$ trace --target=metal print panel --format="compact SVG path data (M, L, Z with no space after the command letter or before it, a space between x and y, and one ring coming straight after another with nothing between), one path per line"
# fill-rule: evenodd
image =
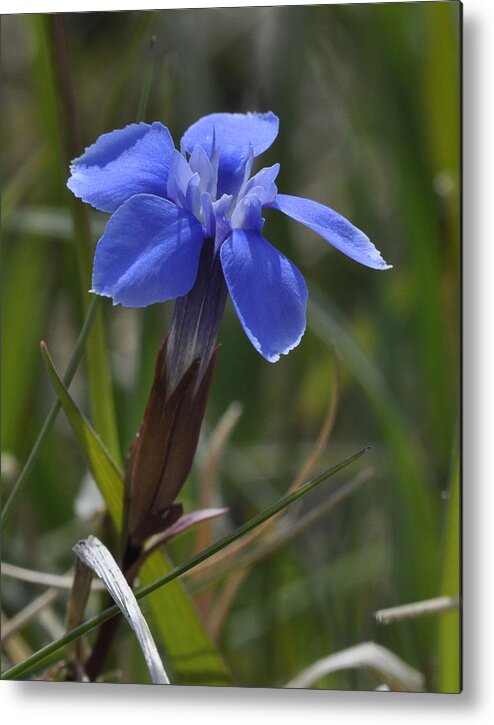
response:
M5 16L2 23L3 127L6 144L3 158L2 673L3 679L377 691L460 693L460 480L459 476L460 76L461 5L456 2L398 2L22 15Z

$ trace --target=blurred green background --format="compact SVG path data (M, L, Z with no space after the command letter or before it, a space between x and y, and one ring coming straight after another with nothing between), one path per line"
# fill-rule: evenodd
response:
M362 267L340 254L313 233L274 212L266 214L265 236L295 262L307 280L310 296L307 331L298 349L272 366L253 350L229 304L220 335L222 345L196 464L180 498L188 511L198 502L211 431L233 400L243 408L224 456L213 502L230 506L230 515L215 524L213 537L241 523L282 495L302 466L322 427L332 395L339 394L332 435L316 465L316 474L365 445L373 448L353 469L340 473L334 487L372 466L368 480L323 519L252 567L229 604L216 638L238 685L281 686L316 659L367 640L381 643L423 673L429 690L455 691L459 689L458 616L450 614L383 626L373 620L376 609L459 592L458 504L453 492L459 433L459 191L459 95L460 5L455 2L406 3L69 14L64 16L75 94L75 115L84 147L100 134L133 122L148 88L145 121L159 120L169 127L177 145L184 130L200 116L217 111L273 111L280 117L280 137L262 159L262 166L280 161L279 191L317 200L336 209L369 235L393 269L384 274ZM3 239L2 494L7 497L55 398L39 354L39 340L45 339L60 371L65 369L80 330L89 295L81 295L77 216L68 189L63 110L54 83L45 16L2 17L3 147L2 235ZM34 570L62 573L72 564L71 548L79 537L100 531L98 517L81 515L80 494L88 469L64 417L61 413L18 499L1 541L4 560ZM171 304L138 311L112 307L108 299L103 306L118 443L100 426L92 408L88 368L82 364L70 390L109 448L123 459L142 418L157 349L171 314ZM62 597L20 632L18 645L33 651L62 631L66 598ZM3 578L3 611L8 620L39 594L39 587ZM381 680L366 670L348 670L319 680L316 687L373 689ZM205 617L219 605L224 581L219 581L198 601ZM180 561L198 545L194 533L171 546L172 559ZM309 497L293 516L322 507L327 493L324 488ZM128 679L147 681L138 654L125 666ZM107 217L91 210L91 244L95 244ZM16 659L9 649L6 664Z

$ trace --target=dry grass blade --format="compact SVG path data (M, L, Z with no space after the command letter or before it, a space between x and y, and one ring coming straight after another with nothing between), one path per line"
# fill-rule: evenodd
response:
M459 608L459 597L449 597L445 596L385 609L375 612L374 617L379 624L387 624L398 621L417 618L430 615L437 614Z
M46 607L53 603L60 594L60 590L50 588L32 601L23 609L2 626L2 634L1 641L2 645L18 631L28 624Z
M286 685L287 688L308 688L323 677L331 673L348 668L369 669L378 674L391 689L397 691L424 692L424 676L419 672L411 667L389 650L373 642L366 642L341 651L317 661L304 670Z
M279 548L311 528L319 521L329 514L334 507L370 479L374 471L370 467L365 469L352 479L330 494L326 502L303 516L288 528L280 527L261 545L259 544L250 550L243 551L241 556L237 559L229 561L208 577L196 583L197 589L211 584L211 576L214 582L228 575L225 585L218 597L208 620L208 627L212 637L218 641L224 623L240 588L251 568Z
M340 360L337 350L333 347L335 366L334 378L332 386L332 391L328 402L328 406L322 427L311 451L287 493L289 493L298 488L310 477L315 467L329 440L334 424L338 407L340 384Z
M69 631L79 625L83 619L84 613L91 590L92 572L80 559L77 559L75 569L72 588L67 608L66 623L66 630ZM81 680L83 673L83 662L85 654L84 642L83 638L78 638L69 644L67 648L71 662L76 669Z
M68 590L72 588L73 582L73 577L71 573L64 575L60 575L29 569L5 562L1 562L1 575L38 585L45 586L59 590ZM93 581L92 584L93 589L101 590L105 587L101 582Z
M214 606L210 612L207 621L208 629L214 641L219 641L224 625L242 584L249 572L249 568L245 567L237 570L228 578L224 586L216 600Z
M21 662L31 655L31 650L21 635L14 633L12 637L2 639L2 648L12 663L16 664ZM2 633L4 632L6 627L8 627L11 622L2 610L1 615L1 625Z
M289 495L301 487L311 474L330 437L336 415L339 393L339 361L337 355L335 355L336 362L334 380L326 414L320 432L310 453L294 480L287 490L285 495ZM223 550L202 565L195 568L192 577L201 576L207 572L216 570L220 564L227 560L229 560L256 540L277 520L282 513L280 513L264 524L258 527L240 541L234 543Z
M108 549L94 535L75 544L74 551L81 561L101 578L113 599L119 607L137 637L152 679L153 684L171 684L165 671L155 644L146 621L140 610L138 603L132 591L123 574Z
M201 474L200 497L198 504L199 509L213 508L218 477L218 473L229 438L242 412L242 406L237 402L233 402L227 409L212 432L207 448L205 459ZM211 542L211 526L203 526L198 531L196 539L196 550L200 551L208 546Z
M228 441L233 430L242 412L242 406L237 402L233 402L229 406L214 429L209 439L206 451L205 458L201 473L199 508L208 508L213 506L218 485L218 475ZM205 591L196 599L195 603L203 617L209 622L212 613L213 595L212 591ZM196 550L201 551L211 544L213 540L213 529L210 524L206 524L198 529L196 537Z
M290 526L278 526L277 530L270 532L270 537L265 540L262 545L257 545L249 550L243 551L241 557L232 561L228 561L214 571L194 582L192 586L192 591L199 591L205 586L209 586L233 572L245 571L268 556L281 546L286 544L312 527L330 513L333 508L369 480L375 471L370 467L362 470L359 474L330 493L325 502L307 513L295 522L290 522Z

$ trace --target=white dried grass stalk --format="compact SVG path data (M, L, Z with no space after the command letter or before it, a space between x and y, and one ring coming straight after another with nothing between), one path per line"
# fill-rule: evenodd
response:
M326 675L343 669L354 668L362 668L374 670L393 690L416 692L424 692L424 678L422 674L410 666L386 648L373 642L366 642L328 656L317 661L304 670L286 685L287 688L307 688Z
M123 574L108 549L95 536L89 536L88 538L80 541L76 544L73 550L80 559L101 578L110 594L123 613L138 640L145 659L153 684L171 684L165 671L155 644L146 621L140 609L137 601Z
M374 617L379 624L387 624L398 621L437 614L459 608L459 597L452 597L444 596L437 598L421 601L380 610L375 613Z

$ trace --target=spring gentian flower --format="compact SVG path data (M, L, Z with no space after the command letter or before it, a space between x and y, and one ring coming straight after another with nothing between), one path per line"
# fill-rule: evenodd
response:
M214 114L201 118L186 131L177 151L167 128L158 122L134 124L101 136L72 165L68 186L77 197L111 216L95 251L92 290L130 308L176 299L171 325L158 353L153 382L140 431L133 441L126 468L126 502L127 564L138 560L144 542L153 534L164 534L182 513L177 498L193 462L216 360L216 340L228 293L244 329L256 349L271 363L298 345L306 326L307 286L298 268L262 236L264 209L275 209L307 226L351 258L376 270L388 268L369 238L338 213L314 201L277 193L278 163L253 173L254 159L269 148L278 134L278 117L271 113Z
M358 263L377 269L389 268L367 236L338 213L315 201L279 193L275 183L280 164L265 168L252 175L254 159L270 147L278 134L279 120L272 112L239 114L218 113L202 117L186 131L177 151L167 128L159 122L134 124L102 135L72 165L68 186L74 194L97 209L113 214L97 247L94 260L93 291L127 307L140 307L186 296L197 282L206 239L211 247L207 264L226 285L241 324L255 348L271 363L300 343L306 324L307 286L298 268L262 235L264 209L275 209L310 228L335 247Z

